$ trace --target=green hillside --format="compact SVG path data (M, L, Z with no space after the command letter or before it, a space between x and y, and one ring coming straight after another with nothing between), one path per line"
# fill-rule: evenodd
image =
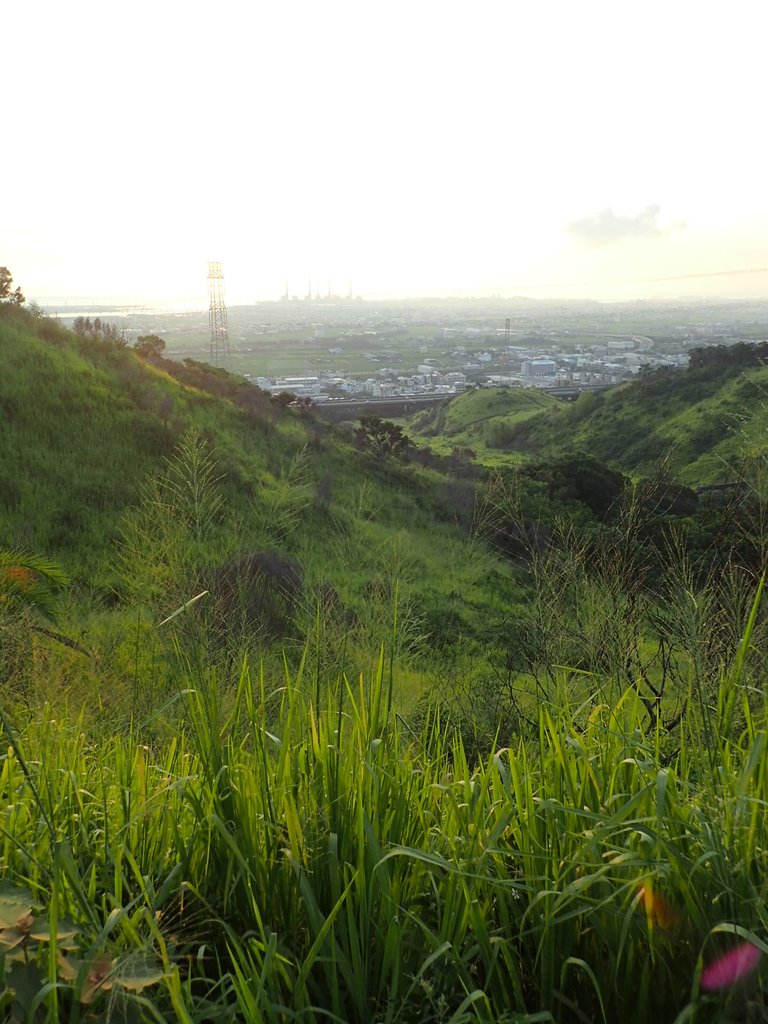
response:
M765 400L768 383L768 368L752 367L716 374L693 371L650 375L646 378L603 393L581 396L576 403L517 431L511 441L516 448L538 454L580 448L633 474L650 474L659 460L668 458L671 471L684 482L694 486L733 478L739 465L764 435L768 420L768 404Z
M503 390L479 391L458 397L442 408L414 418L413 431L441 446L459 437L460 443L475 449L485 461L542 459L582 450L633 476L652 475L661 461L667 461L671 472L690 487L734 478L742 461L761 443L768 425L768 366L724 366L712 368L656 372L608 391L584 393L573 404L547 398L546 407L536 410L530 391Z
M416 438L427 439L435 451L446 453L457 447L471 448L481 461L502 461L519 462L520 458L513 451L506 452L506 439L513 434L516 427L529 419L558 406L558 401L545 393L534 389L499 388L469 391L457 398L416 414L408 423L409 432Z
M318 592L351 616L367 614L374 605L390 605L397 587L403 626L430 642L487 634L505 615L503 604L519 592L507 563L469 539L474 500L473 484L400 460L375 458L336 431L237 378L198 363L142 362L130 348L69 333L52 322L10 309L0 321L0 406L4 414L0 446L0 546L42 553L58 560L83 589L108 603L134 592L161 614L185 598L185 587L201 587L240 559L263 558L268 551L302 577L296 595L309 615ZM203 535L193 536L168 493L160 497L150 489L171 468L194 475L200 467L179 466L180 445L194 435L211 461L216 510ZM141 564L161 555L166 571L153 570L137 592ZM195 502L199 480L173 481L189 491L175 496L179 503ZM449 616L441 615L444 602L456 606ZM460 606L449 594L462 593Z

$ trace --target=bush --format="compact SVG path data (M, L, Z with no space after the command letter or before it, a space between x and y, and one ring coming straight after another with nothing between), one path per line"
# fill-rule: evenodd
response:
M303 572L299 563L275 549L242 553L218 567L208 570L201 581L201 587L209 590L212 598L214 633L219 636L249 634L255 638L284 639L288 636L296 607L303 590Z
M547 484L552 496L562 499L578 501L587 506L598 518L605 520L611 510L623 495L629 483L628 478L591 455L583 453L567 454L550 463L542 463L526 471L530 476Z

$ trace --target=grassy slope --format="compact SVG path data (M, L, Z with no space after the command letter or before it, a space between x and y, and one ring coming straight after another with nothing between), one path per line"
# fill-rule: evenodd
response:
M669 456L671 469L684 482L693 485L733 478L734 468L754 447L768 425L768 367L730 373L683 372L634 382L606 392L583 395L572 406L554 402L540 415L517 416L511 423L507 403L513 407L518 392L476 392L456 399L441 413L442 421L423 425L415 421L412 428L420 434L450 437L450 424L463 424L461 442L497 459L499 452L488 452L486 440L496 427L505 443L501 451L518 459L526 456L543 457L580 449L632 474L651 474L659 459Z
M466 595L459 619L469 628L501 616L511 577L508 567L465 540L472 507L460 485L430 471L389 461L377 463L321 424L270 404L249 413L231 402L183 385L163 371L140 362L131 351L84 341L48 322L18 314L0 321L0 407L3 411L0 456L0 546L21 546L60 560L83 583L109 577L122 517L138 497L147 474L162 469L186 429L193 426L208 439L217 460L224 506L223 523L207 557L212 562L245 550L277 549L302 563L307 592L320 581L332 586L349 606L365 605L373 591L392 594L395 579L415 624L424 616L438 622L440 603L450 591Z
M419 413L408 423L408 432L415 438L429 439L431 446L440 453L449 453L455 447L468 447L473 449L482 461L521 461L515 452L503 452L493 443L514 427L532 417L557 406L557 399L534 389L503 389L471 390L454 400Z
M4 412L0 439L0 494L0 534L4 544L19 544L33 549L48 550L66 558L66 552L81 543L85 547L105 541L113 516L133 498L139 481L167 449L161 425L137 407L128 392L117 387L116 372L79 356L74 347L50 344L25 330L23 325L0 324L0 354L3 362L0 377L0 406Z

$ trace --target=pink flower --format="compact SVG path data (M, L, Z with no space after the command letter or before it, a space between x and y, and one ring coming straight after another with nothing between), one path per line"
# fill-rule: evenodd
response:
M710 991L727 987L734 984L752 972L756 967L761 957L761 951L755 946L748 942L744 942L723 955L706 967L701 976L700 982L702 990Z

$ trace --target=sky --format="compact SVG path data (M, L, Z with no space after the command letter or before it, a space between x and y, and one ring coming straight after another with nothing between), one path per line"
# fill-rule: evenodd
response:
M768 190L766 186L764 10L760 0L645 0L644 4L596 0L166 0L23 0L2 10L4 126L0 143L0 259L28 297L40 301L110 301L207 306L208 260L221 261L229 305L308 292L377 296L526 295L538 298L622 299L704 295L768 297Z

